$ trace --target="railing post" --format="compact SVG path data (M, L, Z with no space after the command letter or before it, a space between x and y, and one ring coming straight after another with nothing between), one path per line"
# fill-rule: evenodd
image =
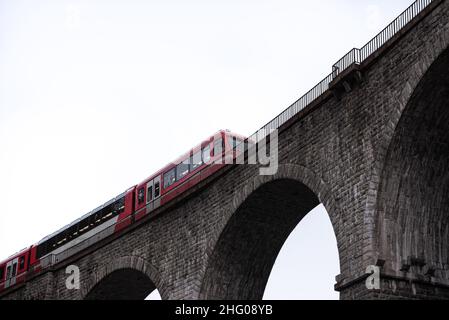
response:
M335 78L338 76L339 70L338 66L336 65L334 65L333 68L332 77Z

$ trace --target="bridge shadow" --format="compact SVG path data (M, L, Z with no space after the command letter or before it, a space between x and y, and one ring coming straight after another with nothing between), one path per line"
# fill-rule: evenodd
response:
M146 260L140 256L130 255L129 256L115 257L108 259L91 273L89 278L82 281L81 293L85 300L142 300L146 299L157 300L158 296L167 299L165 286L157 270Z
M429 267L428 274L441 279L449 279L449 128L449 49L445 49L426 71L410 98L395 129L388 151L382 174L377 205L379 213L377 228L380 252L387 261L386 267L396 272L402 269L404 271L425 265Z
M143 300L151 293L156 290L156 287L146 274L134 269L128 268L126 269L122 269L115 271L108 275L103 279L86 295L85 300Z
M286 178L281 178L263 184L251 193L239 206L220 235L210 256L206 269L200 294L200 299L261 300L263 296L272 268L281 249L289 236L295 228L308 213L320 204L317 194L299 180Z

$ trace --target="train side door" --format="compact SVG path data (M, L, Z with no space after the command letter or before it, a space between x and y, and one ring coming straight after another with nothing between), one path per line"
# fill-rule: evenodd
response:
M147 183L147 213L149 213L153 211L154 209L154 180L152 180Z
M154 209L158 208L161 204L161 176L157 176L153 181L154 181L154 198L153 196L154 204Z
M18 258L15 258L15 259L7 263L6 268L6 275L5 288L7 288L16 284L16 279L18 262Z
M160 205L161 189L160 191L161 183L161 177L159 176L154 179L148 182L147 185L147 213L154 211L154 209L158 208Z

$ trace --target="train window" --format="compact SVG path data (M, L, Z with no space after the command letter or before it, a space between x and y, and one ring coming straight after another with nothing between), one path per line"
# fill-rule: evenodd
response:
M140 189L139 187L138 194L138 204L141 204L144 200L144 189L142 186Z
M240 151L244 151L244 145L242 140L237 138L236 139L235 145L234 149L236 149Z
M190 166L190 158L188 158L181 163L177 165L176 171L177 175L176 176L176 180L178 181L185 177L189 172Z
M232 149L236 149L237 145L237 141L236 137L232 137L231 140L231 145Z
M197 152L198 153L193 154L191 163L191 171L195 170L196 169L203 164L202 160L201 151Z
M4 266L0 267L0 283L3 279L4 275Z
M82 233L88 230L90 225L89 224L89 219L87 218L85 219L84 219L80 222L79 223L78 233ZM52 242L56 242L57 241L54 237L52 240ZM56 246L56 244L53 244L53 246Z
M202 157L203 163L208 163L210 160L210 146L205 146L207 147L203 148L202 153Z
M25 266L25 258L23 255L21 258L20 256L19 263L19 270L23 270Z
M101 210L100 211L95 217L95 222L99 222L96 220L99 220L105 217L112 215L120 214L120 213L124 212L125 206L125 200L124 196L109 206Z
M222 153L224 149L224 142L222 138L220 138L214 141L214 156L222 154Z
M10 279L11 277L11 266L8 266L7 269L6 275L6 279Z
M148 202L152 201L153 197L152 199L153 194L152 193L153 187L152 185L148 187L147 194L147 202Z
M118 210L118 213L120 213L124 212L125 208L125 197L124 197L120 199L119 202L119 206L120 206Z
M157 198L159 197L160 193L160 183L158 182L156 183L155 184L154 197Z
M177 168L173 168L164 174L164 188L166 188L172 185L176 180L176 176L175 169Z

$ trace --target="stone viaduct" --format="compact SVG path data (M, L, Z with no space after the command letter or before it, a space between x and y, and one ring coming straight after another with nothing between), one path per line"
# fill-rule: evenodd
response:
M164 299L261 299L276 257L288 236L306 214L321 203L325 206L333 226L337 241L340 261L340 274L336 276L335 288L343 299L449 298L449 0L433 0L404 26L367 57L338 69L336 65L330 82L319 96L293 115L279 127L279 170L275 176L260 176L258 165L228 166L191 191L120 236L113 236L62 262L17 287L3 293L2 299L143 299L156 287ZM67 290L65 267L72 264L80 266L81 290ZM369 265L381 267L380 290L368 290L365 284Z

